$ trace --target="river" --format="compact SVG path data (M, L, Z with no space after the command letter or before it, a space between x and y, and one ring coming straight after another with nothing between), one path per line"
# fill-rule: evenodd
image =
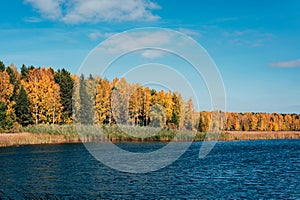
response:
M143 174L136 174L120 172L110 168L95 159L88 152L82 144L40 145L0 148L0 199L102 199L106 198L113 199L157 199L161 198L216 199L237 199L241 198L254 199L269 198L282 199L300 199L300 140L263 140L259 141L240 141L218 142L214 149L203 159L198 158L201 142L195 142L190 147L180 158L172 164L160 170ZM134 151L154 150L165 145L164 143L124 143L118 145L127 150L134 149Z

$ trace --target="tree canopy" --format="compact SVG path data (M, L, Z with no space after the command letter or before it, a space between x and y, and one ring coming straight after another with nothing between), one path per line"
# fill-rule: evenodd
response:
M242 113L214 111L210 112L206 111L194 111L194 104L191 98L184 100L180 93L173 91L156 90L136 84L130 84L123 78L116 78L110 81L104 78L89 75L87 79L82 75L81 76L73 75L65 69L61 69L55 70L51 68L28 66L22 65L20 73L14 65L5 66L4 63L0 61L0 126L2 130L8 130L16 126L26 126L32 124L60 124L73 123L106 125L119 124L123 124L133 126L145 126L164 127L183 130L188 130L204 132L220 127L226 131L293 131L300 130L300 114L258 113ZM214 120L220 116L224 116L224 120Z

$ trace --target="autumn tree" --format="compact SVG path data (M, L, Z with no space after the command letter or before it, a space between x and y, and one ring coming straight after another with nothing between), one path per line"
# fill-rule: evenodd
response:
M158 128L162 128L165 127L166 121L166 117L163 106L159 104L156 104L152 106L149 112L150 122L150 126Z
M194 107L193 103L192 98L189 98L186 104L185 115L184 121L184 125L186 129L191 130L193 129L193 119Z
M72 79L74 83L72 98L72 119L73 123L80 123L79 113L80 109L80 78L76 75L72 75Z
M110 124L111 110L111 90L112 88L110 82L106 79L99 78L98 81L96 88L96 91L95 106L94 105L95 110L96 120L97 124L101 125L104 124Z
M256 114L252 113L250 121L249 127L251 131L256 131L257 129L258 119Z
M90 97L93 104L94 104L96 96L96 92L97 82L98 82L97 78L93 77L91 73L88 78L88 79L85 80L86 88L87 93L89 97Z
M201 111L199 114L199 120L198 131L201 132L208 132L210 127L211 121L211 113L206 111Z
M184 125L185 113L186 105L184 100L180 93L176 93L177 98L180 106L180 110L179 125L179 129L184 129Z
M3 72L0 72L0 101L2 101L6 106L10 105L10 99L13 94L14 87L10 82L10 78L9 74L5 71L1 71Z
M28 71L25 80L21 80L28 95L30 102L30 109L32 113L32 116L35 120L35 124L42 123L59 123L61 118L62 106L60 102L60 89L59 84L55 83L53 75L50 70L43 67L42 69L33 69Z
M172 113L171 124L177 129L179 128L179 124L181 120L181 114L182 116L181 109L181 104L182 102L180 101L181 95L180 97L178 93L173 93L172 98Z
M292 118L289 114L285 114L284 119L284 127L286 131L290 131L292 128L291 129L292 125Z
M241 129L244 131L249 131L250 129L251 117L251 113L247 112L242 115L241 116Z
M112 86L111 103L111 107L114 120L119 124L130 124L131 122L129 112L129 102L131 90L131 85L123 78L119 79L114 79L113 82Z
M165 113L167 121L166 120L167 125L171 124L172 118L173 107L173 103L172 99L173 95L171 91L168 91L165 95L163 106L165 109Z
M135 85L133 85L131 90L132 92L130 95L129 100L129 104L128 106L130 118L133 125L140 125L140 123L142 112L142 103L143 91L142 86L141 86L137 84Z
M144 126L148 125L150 121L149 116L149 112L151 108L151 104L152 98L151 91L149 87L145 87L143 90L142 105L142 109L141 120L142 124L140 125Z

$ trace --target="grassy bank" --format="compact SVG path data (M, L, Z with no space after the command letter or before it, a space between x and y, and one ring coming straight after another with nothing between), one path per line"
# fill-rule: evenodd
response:
M159 129L148 127L131 127L125 126L121 127L115 126L105 126L103 127L93 126L55 125L39 125L37 126L30 126L20 129L18 133L0 134L0 147L31 144L50 144L65 143L88 142L107 142L107 140L115 142L151 142L160 141L165 142L173 140L176 141L201 141L205 139L210 140L218 139L222 141L241 140L251 140L274 139L300 139L300 132L246 132L240 131L224 132L220 134L204 133L197 133L186 131L177 131L170 129Z
M278 139L300 139L300 131L228 131L230 132L225 132L220 134L219 140L229 141L234 140L259 140Z

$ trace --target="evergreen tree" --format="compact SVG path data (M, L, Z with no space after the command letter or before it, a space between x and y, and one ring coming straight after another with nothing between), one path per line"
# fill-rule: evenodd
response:
M21 68L21 79L25 79L27 75L27 73L31 70L36 69L34 68L36 67L32 66L27 67L23 64Z
M21 78L24 79L25 79L28 71L28 68L23 64L21 68Z
M29 109L30 105L30 102L27 95L26 91L23 86L22 86L18 95L17 94L16 103L14 107L15 109L15 113L17 118L17 122L23 126L25 126L31 123L32 122L32 118L31 113Z
M11 97L11 101L15 101L17 96L18 91L19 93L20 83L20 76L16 67L13 64L11 65L6 68L6 72L7 72L10 78L10 82L13 86L14 87L13 89L13 93Z
M177 129L179 124L178 114L176 113L174 109L173 109L172 113L172 117L171 122Z
M84 75L81 75L80 78L80 91L79 89L80 101L79 118L79 122L82 124L93 124L94 115L93 108L93 104L91 98L88 94L86 88L86 83L84 77Z
M0 72L6 71L5 70L5 65L1 60L0 62Z
M74 85L74 81L71 76L70 72L64 69L61 70L58 70L58 71L54 73L54 78L56 83L59 84L60 88L60 91L61 103L63 107L62 114L62 118L63 122L69 121L72 115L72 94Z
M1 100L0 103L0 131L1 129L4 130L11 130L9 129L13 128L15 120L13 113L9 112L7 112L7 107Z
M173 105L172 110L172 114L171 123L177 128L179 127L180 119L181 115L180 104L179 100L177 96L177 94L173 93L172 99Z
M6 112L7 108L5 104L5 102L4 104L1 100L0 103L0 129L4 129L5 127L6 121L5 123L6 116Z

